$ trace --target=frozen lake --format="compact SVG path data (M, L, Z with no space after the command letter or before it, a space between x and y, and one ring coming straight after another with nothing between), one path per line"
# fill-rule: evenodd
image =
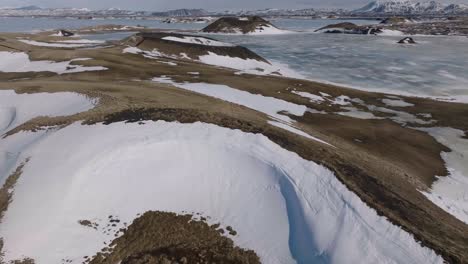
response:
M220 40L246 46L271 61L286 65L306 78L369 90L425 96L445 97L468 101L468 37L415 36L418 45L406 46L395 44L402 37L382 36L371 36L313 33L314 30L328 24L341 22L344 20L318 20L278 19L271 22L284 29L299 31L291 34L262 36L216 35L209 36ZM203 28L207 24L165 24L155 20L132 20L128 19L94 20L60 19L42 18L0 18L0 32L31 31L58 28L77 28L94 25L107 24L142 25L156 28L196 30ZM116 39L126 37L126 33L104 35L96 37L102 39ZM350 20L357 24L379 23L378 21L366 20Z

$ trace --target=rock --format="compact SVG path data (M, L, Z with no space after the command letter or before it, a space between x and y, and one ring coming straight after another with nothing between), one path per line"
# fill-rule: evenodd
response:
M172 18L168 18L164 20L161 22L169 24L174 23L178 22L177 21L176 19Z
M399 44L416 44L416 43L413 38L409 37L406 37L397 42Z
M355 24L347 22L342 22L344 23L333 24L323 27L315 31L316 32L331 33L352 34L371 35L375 35L381 33L382 33L382 31L380 27L372 26L359 26Z
M59 30L57 34L59 36L66 37L70 37L75 35L75 34L69 31L65 30Z

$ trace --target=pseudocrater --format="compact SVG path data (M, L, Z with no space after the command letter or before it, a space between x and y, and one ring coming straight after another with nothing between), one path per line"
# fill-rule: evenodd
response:
M39 263L59 263L63 258L80 264L85 256L92 256L115 238L114 234L107 234L98 229L84 227L77 222L85 218L99 223L110 215L117 216L123 222L131 223L139 214L151 210L200 213L209 217L209 222L232 226L238 233L232 238L238 246L254 250L264 263L373 263L382 262L441 263L442 259L431 250L423 247L410 235L379 216L337 180L331 171L282 148L263 136L201 123L183 124L158 121L139 124L116 123L109 125L100 124L88 126L77 123L51 133L39 142L23 150L23 155L30 157L15 188L13 198L0 228L0 237L4 238L4 260L11 260L29 257Z

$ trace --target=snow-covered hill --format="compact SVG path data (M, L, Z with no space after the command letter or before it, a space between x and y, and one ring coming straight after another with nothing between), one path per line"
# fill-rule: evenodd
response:
M461 13L468 12L468 6L461 4L445 4L435 1L423 2L419 2L408 0L397 0L393 1L374 1L361 8L353 11L359 13L383 13L406 14L444 14Z

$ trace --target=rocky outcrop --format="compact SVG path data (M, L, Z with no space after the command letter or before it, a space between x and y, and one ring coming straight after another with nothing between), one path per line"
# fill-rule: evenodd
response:
M382 31L380 27L372 26L373 25L363 26L359 26L355 24L347 22L343 22L345 23L332 24L321 28L314 32L331 33L352 34L374 35L381 33L382 33Z
M468 19L458 19L456 20L435 20L417 23L405 23L396 25L392 25L388 28L390 29L402 31L406 35L447 35L468 36Z
M416 43L413 38L409 37L406 37L402 39L397 42L399 44L416 44Z
M258 16L246 16L244 17L223 17L217 20L203 29L202 28L202 32L211 33L240 33L244 34L255 33L262 33L266 31L281 31L273 25L268 21Z
M172 18L168 18L162 21L162 22L167 24L180 23L207 23L211 21L212 21L212 19L208 17L204 18L205 17L189 18L182 18L174 17Z
M155 51L168 56L181 57L181 53L183 58L197 60L201 56L213 53L218 55L244 59L250 59L267 62L265 59L245 47L219 42L211 38L200 36L171 33L165 33L160 32L156 33L138 33L122 41L122 44L138 48L145 51Z
M70 37L75 35L75 34L69 31L61 29L61 30L58 31L57 35L59 36L66 37Z
M392 24L397 24L406 23L410 22L410 20L404 17L388 17L381 21L381 24L387 24L385 25Z

